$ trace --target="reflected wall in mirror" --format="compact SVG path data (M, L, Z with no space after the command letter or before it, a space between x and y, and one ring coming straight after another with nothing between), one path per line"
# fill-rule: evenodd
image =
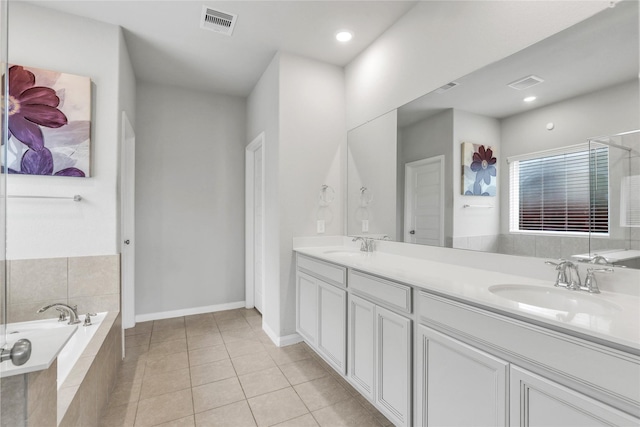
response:
M589 216L594 207L590 205L589 171L582 179L587 181L586 202L576 208L571 201L572 187L565 188L564 209L550 212L551 201L542 197L547 211L543 216L568 223L569 211L579 210L584 225L580 229L550 230L545 228L527 229L516 224L521 212L514 209L509 159L524 157L546 157L579 145L589 159L589 140L598 135L615 135L640 128L640 106L638 76L638 2L621 2L616 6L496 63L461 78L398 109L396 130L385 115L349 132L348 234L363 234L356 219L353 200L360 183L351 181L364 170L376 171L387 176L395 170L394 190L377 196L369 211L370 218L379 218L378 208L384 207L387 216L395 206L394 224L369 221L368 233L373 236L388 235L399 241L529 256L556 258L582 255L593 256L594 250L615 249L640 249L637 228L619 226L620 177L611 177L606 221L612 226L610 232L589 238L590 228L596 219ZM461 146L463 142L495 147L498 154L496 198L461 195ZM385 138L384 154L375 157L371 144L367 156L376 163L367 165L366 159L352 158L362 151L355 146L365 144L358 136L367 133ZM618 149L613 146L610 161L615 163ZM358 173L352 173L353 164L358 164ZM578 173L569 167L567 174ZM610 170L618 167L611 163Z

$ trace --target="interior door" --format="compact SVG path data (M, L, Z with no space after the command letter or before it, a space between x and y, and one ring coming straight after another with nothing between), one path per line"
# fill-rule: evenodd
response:
M263 174L263 149L262 144L254 151L254 294L255 308L262 313L263 308L264 266L263 254L264 252L264 219Z
M122 112L122 144L121 151L122 155L121 180L121 253L122 306L123 317L122 321L124 329L135 327L135 199L135 134L131 124L125 112Z
M405 219L404 242L415 243L436 246L444 246L444 156L437 156L405 164Z

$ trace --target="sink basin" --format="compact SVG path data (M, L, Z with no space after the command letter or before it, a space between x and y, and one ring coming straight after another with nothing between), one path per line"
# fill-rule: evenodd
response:
M582 291L572 291L564 288L550 287L549 288L526 285L496 285L489 287L489 291L498 296L523 304L559 311L573 313L584 313L596 315L601 315L612 314L621 310L620 306L605 300L599 299L599 295L595 294L589 294Z
M324 254L332 255L347 256L359 256L364 253L364 252L357 250L327 250L329 251L324 251Z

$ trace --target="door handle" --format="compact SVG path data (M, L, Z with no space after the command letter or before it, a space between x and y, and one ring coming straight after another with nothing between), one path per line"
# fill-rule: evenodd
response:
M130 240L128 239L127 238L124 242L125 245L129 245L130 244Z
M415 230L412 230L408 232L410 233L408 234L415 235Z

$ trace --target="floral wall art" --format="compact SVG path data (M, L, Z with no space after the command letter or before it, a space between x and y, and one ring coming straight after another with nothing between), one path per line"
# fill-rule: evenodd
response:
M18 65L12 65L9 69L9 103L7 165L9 174L36 175L48 175L74 177L88 177L90 170L90 145L91 85L90 78Z
M496 196L496 178L497 172L496 165L497 161L494 149L488 146L463 142L461 147L462 159L462 195L485 196Z

